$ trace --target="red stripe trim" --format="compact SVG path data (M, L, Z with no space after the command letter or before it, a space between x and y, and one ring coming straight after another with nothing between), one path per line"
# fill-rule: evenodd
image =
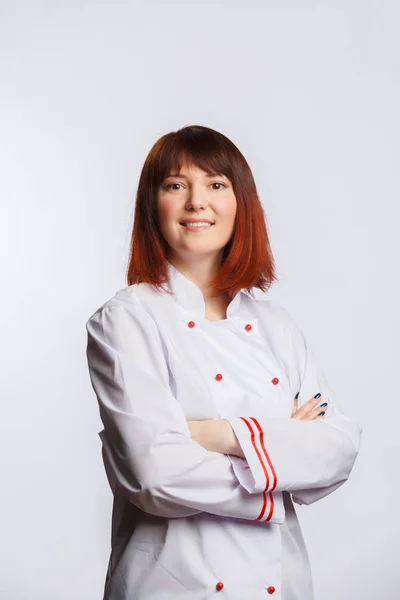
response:
M269 521L272 517L274 510L274 498L272 492L269 492L271 507L270 506L270 511L266 520L267 521Z
M260 513L256 520L261 520L264 515L266 509L267 503L266 491L269 486L269 475L260 453L256 445L255 440L255 434L252 426L246 418L240 417L249 429L251 437L251 441L254 449L256 453L262 467L266 480L266 485L265 489L263 493L263 505ZM269 495L271 502L271 507L268 516L266 520L268 521L272 517L274 501L271 493Z
M266 450L264 443L264 434L262 429L259 423L254 417L250 417L250 418L255 424L260 434L260 443L271 470L273 474L274 483L273 484L270 491L271 492L276 489L277 483L277 477L276 473L269 456Z

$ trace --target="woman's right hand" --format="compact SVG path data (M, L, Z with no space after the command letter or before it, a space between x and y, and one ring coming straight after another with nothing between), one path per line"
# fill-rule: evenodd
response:
M298 401L295 397L294 404L294 408L292 413L291 418L295 418L300 420L309 421L321 419L325 417L325 412L327 407L321 407L322 397L317 398L317 399L313 397L309 400L303 405L298 409ZM322 411L324 414L320 415Z

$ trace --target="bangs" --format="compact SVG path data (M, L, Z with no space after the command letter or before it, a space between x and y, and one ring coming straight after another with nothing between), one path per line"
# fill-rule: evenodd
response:
M172 173L179 173L183 165L190 167L194 165L201 169L210 175L225 175L233 184L233 174L232 161L228 159L232 151L232 142L226 138L226 143L221 134L215 135L213 130L208 130L192 128L189 130L182 130L176 133L174 137L170 137L165 140L154 162L154 182L158 188L165 178ZM228 152L228 144L230 147L230 152Z

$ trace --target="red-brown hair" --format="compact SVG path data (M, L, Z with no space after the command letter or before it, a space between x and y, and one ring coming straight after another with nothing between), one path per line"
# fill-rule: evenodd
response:
M195 165L208 173L224 174L231 181L237 204L234 231L231 238L224 248L219 272L210 284L216 293L227 291L233 294L244 288L250 291L253 286L265 291L276 281L275 266L268 235L263 207L258 196L255 182L250 168L246 160L234 143L222 134L210 128L197 125L190 125L164 135L153 145L145 161L140 177L137 192L127 278L128 285L143 282L149 283L158 288L168 281L166 258L169 246L159 231L157 211L157 193L165 177L175 169L178 173L183 164Z

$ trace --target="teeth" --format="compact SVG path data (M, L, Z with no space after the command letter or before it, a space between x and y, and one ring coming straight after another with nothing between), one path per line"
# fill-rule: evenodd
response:
M183 225L185 226L195 227L206 226L211 226L211 224L207 222L188 222Z

